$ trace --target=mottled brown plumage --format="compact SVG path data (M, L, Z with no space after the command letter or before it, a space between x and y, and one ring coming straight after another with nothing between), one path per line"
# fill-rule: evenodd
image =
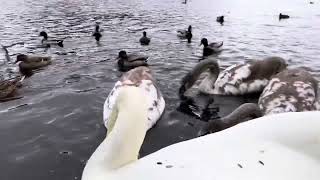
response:
M14 95L14 94L17 89L17 88L21 86L21 77L18 77L12 80L5 80L0 82L0 102L3 101L11 100Z

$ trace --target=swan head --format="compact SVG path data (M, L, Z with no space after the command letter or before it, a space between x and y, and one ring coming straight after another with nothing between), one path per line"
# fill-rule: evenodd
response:
M143 36L146 37L147 35L146 31L143 31Z
M224 130L226 125L225 124L220 118L219 118L212 120L205 125L205 126L201 128L197 135L198 137L207 135L209 134L218 132Z
M288 65L285 60L286 59L282 59L284 58L273 56L275 57L269 57L265 59L265 67L272 67L271 74L274 75L280 72L281 72L286 69Z
M208 46L208 40L206 38L202 38L201 41L200 46L203 45L204 45L204 47Z
M39 35L39 36L43 36L44 39L47 39L48 37L47 33L45 31L41 31Z
M21 54L17 55L16 61L13 63L16 63L20 61L23 62L27 60L28 56L24 54Z
M118 58L123 58L124 59L128 58L126 51L122 50L118 53Z
M228 115L222 118L215 119L210 121L198 132L198 136L201 136L206 135L212 133L218 132L231 127L240 123L257 118L261 117L263 115L261 110L260 109L257 104L253 103L244 103Z

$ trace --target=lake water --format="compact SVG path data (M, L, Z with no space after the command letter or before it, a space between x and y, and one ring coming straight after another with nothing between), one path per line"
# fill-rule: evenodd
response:
M150 65L162 91L167 104L165 114L154 129L149 132L140 155L146 155L170 144L195 137L202 123L196 119L176 111L180 103L177 93L181 77L197 63L201 54L200 39L206 37L210 41L224 41L224 52L211 58L218 60L222 68L249 59L259 59L269 56L276 55L288 59L290 67L304 66L318 78L320 74L319 54L320 50L320 0L312 4L303 0L193 0L183 5L180 0L37 0L0 0L0 44L7 45L17 42L25 42L24 46L18 45L9 49L12 61L5 64L5 55L0 51L0 72L5 76L9 71L13 71L17 68L12 62L18 53L23 53L52 56L54 60L53 64L43 69L24 81L23 86L18 92L22 99L0 103L0 180L63 180L80 179L85 162L101 141L105 135L105 129L102 122L103 103L108 93L121 75L116 66L115 58L120 50L124 49L132 53L139 53L149 56ZM256 100L256 97L228 97L214 96L214 106L220 108L219 116L223 116L242 103ZM50 35L65 39L65 48L39 49L41 39L38 35L41 30L46 30ZM191 45L177 38L176 29L186 28L190 23L193 27L193 37ZM94 29L95 22L100 22L103 30L103 36L99 46L91 35ZM148 36L152 37L151 45L142 47L138 42L143 30L148 31ZM225 15L225 22L223 26L214 21L218 15ZM279 21L278 16L280 12L291 15L290 19Z

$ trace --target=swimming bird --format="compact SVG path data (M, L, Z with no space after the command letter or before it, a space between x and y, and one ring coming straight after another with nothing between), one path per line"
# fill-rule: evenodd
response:
M43 45L45 45L49 47L52 45L56 45L62 47L63 47L63 40L56 39L52 39L50 38L49 40L47 33L45 31L41 31L39 35L39 36L43 36L43 37L42 41L41 41Z
M114 87L109 94L104 104L104 108L103 117L105 126L109 130L114 124L114 119L113 109L117 107L116 104L117 99L120 95L121 90L131 86L138 87L140 91L144 94L143 99L141 99L142 102L146 101L147 105L147 129L149 129L158 121L162 114L164 110L165 106L165 102L161 92L159 88L157 87L156 82L152 75L151 70L147 67L138 67L131 70L127 72L123 75L119 81L117 81ZM135 103L139 103L140 99Z
M21 77L17 77L12 80L4 80L0 82L0 102L1 102L12 100L17 98L15 97L13 97L16 90L21 86L21 82L24 80L25 76Z
M209 124L205 125L204 129L199 133L202 135L210 132L211 133L219 131L233 126L239 123L256 118L260 116L264 116L272 114L282 113L289 112L294 112L311 111L320 110L320 106L318 96L318 83L316 79L308 72L300 68L296 68L294 69L287 69L273 76L266 87L264 89L259 99L258 104L252 103L247 103L242 105L229 115L226 117L220 119L212 120Z
M147 37L147 34L144 30L143 33L143 37L141 37L139 41L141 45L149 45L150 41L150 38Z
M100 27L98 24L95 26L95 30L92 36L94 36L96 40L96 41L100 41L100 39L102 36L102 35L100 31Z
M255 60L241 63L230 66L220 73L219 65L216 61L207 59L200 62L188 73L183 77L179 91L180 98L182 99L186 98L185 93L188 89L192 87L199 77L204 71L209 70L209 74L203 79L199 86L200 92L207 94L234 95L240 95L252 93L257 93L262 92L264 88L268 83L272 75L276 74L280 72L285 69L287 65L284 59L279 57L269 57L262 60Z
M220 23L221 24L225 23L224 22L224 16L218 16L216 19L216 21Z
M51 57L37 56L31 56L23 54L19 54L18 56L17 54L17 58L15 62L16 63L20 62L19 64L19 68L20 72L24 75L30 76L32 73L32 71L48 65L51 64Z
M283 19L287 19L291 16L280 13L279 16L279 20Z
M205 57L216 53L221 52L221 48L223 45L223 41L221 42L216 42L208 44L208 40L206 38L202 38L200 45L203 45L204 46L203 51L203 57Z
M320 110L320 106L318 98L318 81L307 71L301 68L297 68L293 69L288 69L281 72L273 76L273 77L265 88L260 97L258 103L260 108L264 114L270 114L288 112L312 111L316 110Z
M133 68L140 66L148 66L147 61L148 57L146 56L131 54L128 55L126 52L126 51L123 50L119 52L117 60L118 66L120 71L127 71Z
M190 24L188 27L188 30L178 30L177 32L178 34L176 35L182 39L187 39L189 44L190 42L191 44L192 35L193 37L192 32L192 27Z
M109 118L108 133L105 138L93 153L87 162L82 173L81 180L118 180L122 179L143 180L153 180L174 179L193 180L197 179L206 180L218 179L223 180L244 180L257 178L278 180L282 179L299 180L303 178L310 180L318 180L320 176L320 157L319 153L320 149L319 135L320 129L319 112L290 113L266 116L256 120L245 122L221 132L174 144L142 158L138 159L139 152L147 131L148 117L148 105L146 96L140 87L126 86L121 89L118 95Z

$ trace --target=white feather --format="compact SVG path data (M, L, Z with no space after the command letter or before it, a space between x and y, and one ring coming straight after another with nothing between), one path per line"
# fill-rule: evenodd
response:
M214 89L212 91L211 89L212 94L238 95L241 95L249 93L257 92L261 90L267 85L268 81L268 79L258 79L254 80L251 82L245 82L243 81L251 75L251 71L249 68L251 65L247 63L243 63L241 64L237 64L229 67L220 73L214 85ZM204 86L204 82L200 85ZM211 92L208 89L207 92ZM238 68L235 70L233 69Z
M128 164L115 170L109 171L104 168L104 164L100 164L94 168L86 167L87 171L84 171L82 180L128 180L153 180L174 179L193 180L197 179L206 180L252 180L256 179L263 180L299 180L303 179L314 180L320 180L320 122L319 120L320 112L302 112L298 113L286 113L267 116L239 124L223 131L187 141L175 144L160 150L137 161Z
M148 111L148 116L147 129L148 129L152 128L159 119L161 116L164 110L165 106L165 102L163 97L160 91L151 80L141 80L141 82L138 86L143 92L147 99ZM105 126L107 127L108 122L111 111L112 113L113 106L114 106L119 93L122 87L126 86L133 83L129 80L124 81L126 82L117 81L114 87L109 94L104 104L103 118Z

